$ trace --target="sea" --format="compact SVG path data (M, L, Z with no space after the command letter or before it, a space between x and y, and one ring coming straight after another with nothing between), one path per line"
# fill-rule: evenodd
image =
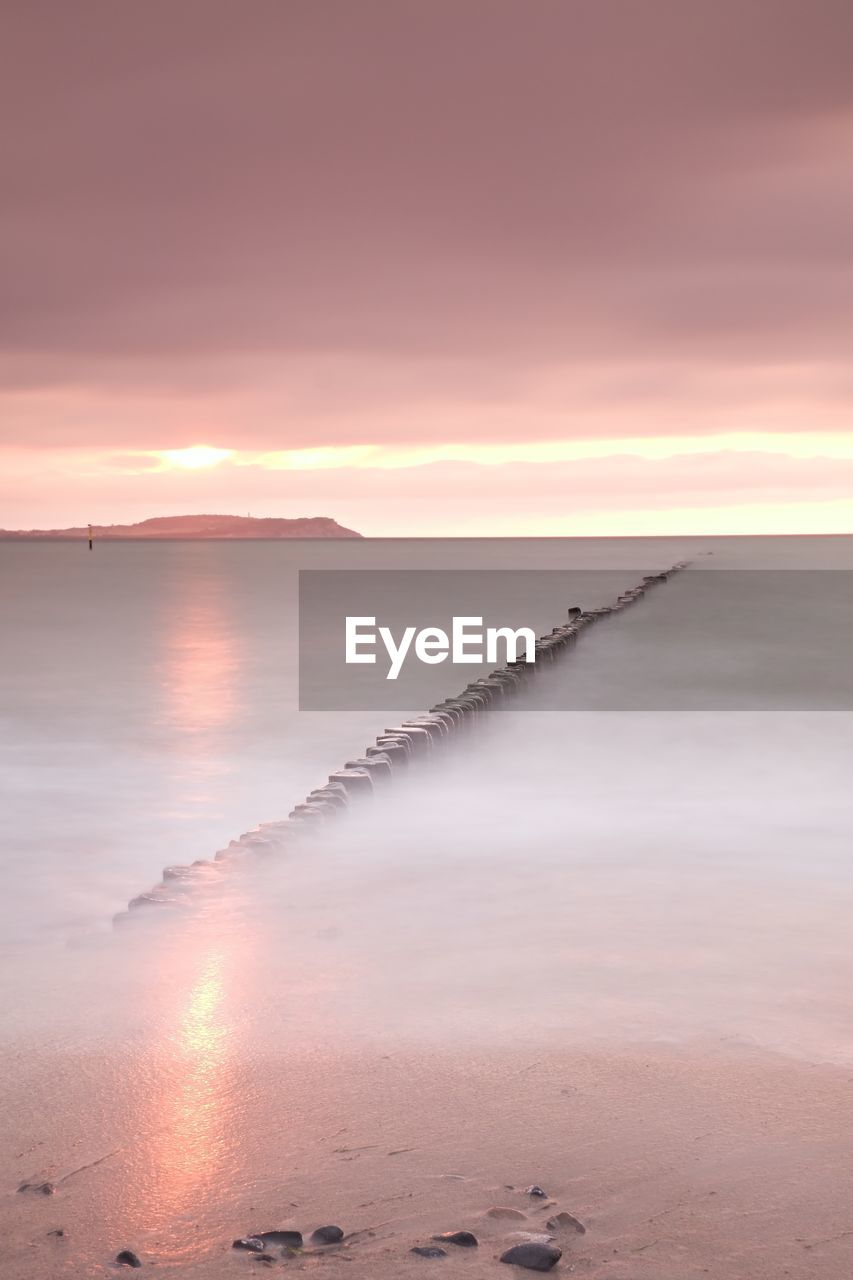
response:
M91 553L78 541L0 543L2 784L0 943L6 972L38 969L33 956L68 957L98 935L114 935L114 917L171 866L210 858L256 824L284 819L295 804L390 725L427 707L355 708L299 710L299 570L446 572L540 574L537 625L563 623L567 598L592 609L641 577L685 560L689 568L637 608L591 632L545 681L532 681L520 709L499 716L396 798L358 818L372 832L346 860L348 888L371 923L354 945L368 947L379 972L393 972L401 915L406 916L407 950L436 951L433 923L421 940L418 922L461 915L448 947L430 960L430 973L456 963L460 937L477 980L533 983L563 944L597 958L570 1001L592 1000L606 1032L610 993L626 1023L643 1027L653 1003L665 1033L707 1018L702 993L714 998L719 1029L739 1034L747 1024L787 1043L786 1013L793 1005L800 1038L808 1022L828 1056L853 1055L850 1016L842 992L850 975L846 920L853 880L849 846L853 741L850 640L853 629L853 538L817 538L99 542ZM493 933L517 912L513 945L497 948ZM485 1006L460 999L458 1014L475 1027ZM320 853L293 874L326 877ZM562 598L547 598L557 574L567 575ZM44 1012L27 1001L23 1022Z
M95 542L0 542L0 1068L0 1121L9 1138L0 1173L10 1193L11 1275L44 1274L34 1243L48 1228L11 1190L19 1182L49 1180L78 1229L85 1265L103 1266L120 1240L141 1242L164 1264L205 1263L259 1206L280 1203L279 1180L313 1164L321 1135L333 1161L353 1161L381 1135L393 1155L421 1098L451 1118L464 1104L466 1079L514 1100L502 1124L520 1123L537 1104L537 1064L553 1053L733 1053L828 1070L853 1068L851 911L853 907L853 691L851 673L853 538ZM458 587L496 573L539 584L528 600L539 634L564 623L568 607L598 608L641 579L684 561L688 566L624 611L596 623L554 666L530 676L513 706L486 716L423 764L397 772L385 790L286 849L234 854L234 840L276 821L387 728L427 707L354 704L345 687L327 689L326 710L300 709L300 571L393 572L443 574ZM192 887L173 884L175 904L127 911L172 866L204 865ZM354 1207L367 1202L357 1166L334 1164ZM560 1132L546 1108L530 1136ZM423 1187L438 1174L424 1154ZM468 680L448 672L449 695ZM554 1098L577 1088L566 1077Z

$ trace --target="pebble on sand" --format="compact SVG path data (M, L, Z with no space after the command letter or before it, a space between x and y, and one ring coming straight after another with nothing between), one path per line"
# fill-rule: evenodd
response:
M311 1235L310 1239L313 1244L325 1245L339 1243L344 1237L344 1232L339 1226L333 1225L318 1227Z
M291 1248L303 1248L303 1236L298 1230L290 1229L278 1229L256 1233L247 1239L260 1241L262 1245L273 1244Z
M124 1249L117 1254L115 1260L117 1264L129 1266L133 1268L139 1268L143 1265L137 1254L129 1249Z
M487 1211L486 1216L494 1219L525 1220L527 1215L521 1211L512 1207L504 1206L494 1206Z
M567 1212L560 1212L547 1221L546 1226L553 1230L561 1228L571 1228L579 1234L585 1234L586 1229L583 1223L575 1217Z
M556 1246L551 1244L530 1242L516 1245L501 1255L500 1262L518 1266L527 1269L543 1272L551 1270L562 1256L562 1250Z
M19 1185L17 1189L19 1193L27 1193L47 1195L53 1195L56 1191L56 1186L50 1182L47 1181L39 1183L31 1183L25 1182Z
M265 1250L264 1240L259 1237L253 1236L235 1239L232 1244L233 1249L243 1250L256 1253L261 1253Z
M438 1258L447 1256L446 1250L436 1246L415 1246L409 1252L427 1258Z
M537 1184L534 1184L525 1188L525 1194L532 1197L539 1198L547 1198L547 1192L542 1187Z
M453 1244L462 1247L475 1247L479 1244L475 1235L469 1231L461 1230L452 1232L448 1232L433 1236L433 1240L443 1243Z

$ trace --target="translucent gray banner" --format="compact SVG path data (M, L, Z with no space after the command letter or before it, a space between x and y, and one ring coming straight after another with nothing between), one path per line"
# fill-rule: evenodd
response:
M659 583L645 570L458 570L308 570L299 574L300 639L299 700L301 710L424 711L515 659L514 697L497 703L518 710L841 710L853 708L853 573L834 570L687 570ZM569 625L580 613L580 623L555 652L538 649L529 664L530 642ZM608 614L607 608L637 585L641 591L631 608ZM514 631L517 652L506 650Z

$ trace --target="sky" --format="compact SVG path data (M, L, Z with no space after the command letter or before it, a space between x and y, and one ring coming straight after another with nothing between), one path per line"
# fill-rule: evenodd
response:
M192 512L331 517L370 536L853 532L853 9L848 0L328 0L4 0L0 27L0 528L58 527Z

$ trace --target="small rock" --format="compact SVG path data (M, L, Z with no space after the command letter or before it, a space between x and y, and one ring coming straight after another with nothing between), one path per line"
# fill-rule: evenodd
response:
M562 1228L571 1228L579 1234L585 1234L586 1230L585 1226L576 1218L567 1212L560 1212L548 1220L546 1224L550 1229L555 1230Z
M547 1198L547 1193L541 1186L534 1184L524 1189L526 1194L531 1197L540 1198Z
M46 1181L39 1183L29 1183L25 1182L19 1185L17 1189L19 1193L26 1193L48 1195L56 1194L56 1186L50 1182Z
M530 1242L520 1244L511 1248L499 1257L501 1262L522 1267L528 1269L543 1272L551 1270L562 1256L562 1250L557 1246L546 1243L536 1243Z
M61 1238L65 1238L65 1232L64 1228L57 1228L50 1230L46 1233L48 1237Z
M234 1249L243 1250L255 1253L260 1253L264 1251L265 1247L264 1240L257 1236L251 1236L234 1240L232 1246Z
M448 1232L433 1236L433 1239L442 1243L447 1243L456 1245L462 1247L475 1247L479 1244L475 1235L469 1231L460 1230L453 1232Z
M252 1262L259 1262L267 1265L271 1265L275 1263L277 1259L274 1255L265 1252L263 1253L252 1253L250 1256Z
M138 1256L132 1250L126 1249L118 1253L115 1260L117 1264L129 1266L133 1268L140 1268L142 1263Z
M318 1227L311 1235L310 1239L313 1244L324 1245L334 1244L340 1242L344 1237L344 1232L339 1226L333 1225Z
M512 1207L502 1206L494 1206L488 1210L486 1216L497 1219L526 1220L526 1215L521 1211Z
M416 1246L409 1251L413 1254L427 1258L438 1258L447 1256L446 1250L435 1246Z
M259 1240L262 1245L269 1244L275 1244L290 1248L303 1248L303 1237L300 1231L294 1230L284 1230L280 1229L255 1233L249 1240Z

